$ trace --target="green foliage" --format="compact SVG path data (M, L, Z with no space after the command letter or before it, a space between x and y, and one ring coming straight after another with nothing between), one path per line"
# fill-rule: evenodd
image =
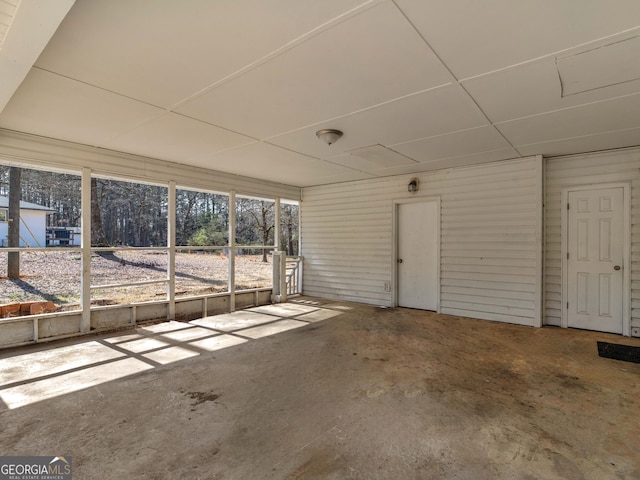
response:
M220 231L215 222L212 222L199 228L188 240L187 245L192 246L223 246L227 244L227 237L224 232Z

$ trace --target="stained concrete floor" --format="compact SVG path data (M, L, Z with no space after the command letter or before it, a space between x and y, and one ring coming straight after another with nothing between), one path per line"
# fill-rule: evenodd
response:
M186 323L169 322L121 332L0 352L0 455L71 455L75 479L89 479L509 479L640 479L640 365L597 357L597 339L640 346L640 340L590 332L552 328L535 329L405 309L388 309L303 297L284 305L266 306Z

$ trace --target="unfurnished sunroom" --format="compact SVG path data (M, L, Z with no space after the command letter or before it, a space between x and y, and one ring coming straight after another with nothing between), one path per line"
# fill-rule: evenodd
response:
M23 0L6 6L7 27L0 42L0 162L4 165L74 176L81 206L75 228L82 228L78 281L82 301L78 310L0 320L0 333L4 347L150 320L213 313L272 301L279 293L270 287L235 292L237 239L236 199L256 199L273 205L274 236L249 248L284 251L283 205L299 205L300 282L304 294L388 306L405 306L476 318L535 326L556 325L640 336L640 148L640 72L637 68L639 4L591 2L569 10L554 3L382 1L252 3L248 9L197 2L197 11L177 3L43 2ZM91 255L104 248L91 242L91 183L101 178L162 188L166 233L161 246L150 241L143 248L163 250L169 259L149 282L167 282L165 298L117 306L91 305ZM223 254L230 273L224 291L193 298L176 297L174 264L175 244L176 198L183 190L223 196L231 216L210 249ZM316 133L329 129L343 134L329 143Z

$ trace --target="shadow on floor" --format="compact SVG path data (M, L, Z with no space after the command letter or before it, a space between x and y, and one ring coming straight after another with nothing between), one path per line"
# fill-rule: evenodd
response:
M339 315L350 308L344 304L314 300L294 300L288 304L267 305L185 322L172 321L137 327L133 330L68 341L20 348L1 353L0 388L0 408L12 409L65 394L70 393L193 357L208 355L220 350L304 326Z

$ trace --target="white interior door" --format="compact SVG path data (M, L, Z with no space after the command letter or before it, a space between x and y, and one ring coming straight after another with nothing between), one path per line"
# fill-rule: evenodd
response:
M439 214L438 210L439 202L435 201L399 204L397 214L397 254L398 306L428 310L437 310L438 306L439 280L438 276L439 254L438 248L439 226Z
M567 252L568 306L568 326L578 328L623 334L623 289L624 221L624 191L622 187L608 188L569 192Z

